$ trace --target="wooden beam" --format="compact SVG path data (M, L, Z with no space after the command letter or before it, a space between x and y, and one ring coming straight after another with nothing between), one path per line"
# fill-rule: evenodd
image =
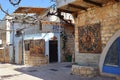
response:
M94 2L96 1L87 0L83 0L84 2L92 4L97 6L102 7L102 3Z
M58 9L58 11L63 12L70 13L74 13L74 11L72 11L64 9Z
M116 2L120 2L120 0L115 0Z
M69 7L72 7L77 9L81 9L87 11L87 9L85 7L79 6L72 4L68 4Z

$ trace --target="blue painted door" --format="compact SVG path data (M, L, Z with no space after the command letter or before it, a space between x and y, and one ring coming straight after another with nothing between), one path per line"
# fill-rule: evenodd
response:
M102 68L103 72L113 74L120 75L120 37L116 39L111 46L108 51L103 65L103 70Z

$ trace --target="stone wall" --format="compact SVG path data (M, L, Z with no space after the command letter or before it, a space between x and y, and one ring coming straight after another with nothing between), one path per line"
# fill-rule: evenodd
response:
M0 49L0 62L3 63L9 63L10 62L9 53L9 47L8 46L4 48L3 46L3 49Z
M45 64L49 61L46 60L48 60L45 56L45 40L41 39L37 40L25 40L24 42L24 46L25 50L24 53L25 51L24 56L24 60L25 62L24 63L29 65L36 66L40 65Z
M65 49L63 48L64 46L63 37L61 35L61 51L62 57L61 55L62 61L66 61L65 56L70 55L72 56L73 55L75 51L74 46L75 46L74 39L74 26L68 25L64 25L64 29L66 37L67 37L67 41L65 43Z
M25 65L38 66L45 64L47 64L48 61L46 60L48 60L47 57L43 56L32 56L28 53L31 53L29 51L25 51L25 53L24 57L25 55L24 59L24 63Z
M82 63L93 63L98 64L99 60L100 54L88 53L79 53L79 49L78 45L79 47L78 34L78 27L87 25L91 24L100 23L101 25L101 42L102 50L106 45L106 44L109 40L115 33L116 31L120 30L120 2L118 3L113 3L106 5L102 7L93 8L89 8L88 11L80 12L78 16L75 20L76 20L75 23L76 21L75 32L75 61L79 63L81 62Z
M19 51L19 63L17 64L23 64L22 59L23 58L25 59L23 59L24 61L25 66L26 65L35 66L39 66L45 64L49 63L48 62L48 57L43 56L45 55L39 56L32 56L30 55L30 51L25 51L24 49L24 56L23 54L24 57L22 57L22 43L21 45L22 42L20 40Z
M76 65L72 65L72 74L80 75L82 77L94 77L99 75L99 74L98 70L99 72L98 68L98 67L93 66L95 67L86 65L84 66Z

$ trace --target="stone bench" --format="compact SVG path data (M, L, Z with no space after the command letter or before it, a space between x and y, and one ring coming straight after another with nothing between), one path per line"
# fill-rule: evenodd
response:
M98 75L99 73L99 68L96 66L92 66L88 65L90 66L86 65L78 65L74 64L73 66L72 64L72 74L79 75L83 77L94 77Z

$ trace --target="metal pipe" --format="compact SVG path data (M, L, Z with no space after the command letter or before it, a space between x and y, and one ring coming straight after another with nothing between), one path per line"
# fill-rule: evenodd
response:
M14 21L13 24L13 56L12 63L15 63L15 50L14 39L15 34L14 33Z
M24 66L24 31L22 29L22 63Z

